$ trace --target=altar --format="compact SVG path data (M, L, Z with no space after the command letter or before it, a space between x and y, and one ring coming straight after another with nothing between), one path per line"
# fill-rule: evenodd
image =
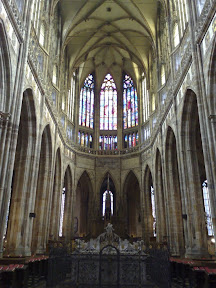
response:
M76 240L76 248L72 255L72 271L71 276L72 284L76 287L84 288L85 287L111 287L135 287L148 287L146 276L146 263L148 255L144 253L143 245L144 246L143 240L131 243L127 240L123 240L116 234L114 232L112 225L109 222L105 230L107 230L95 239L91 239L88 243L80 240Z

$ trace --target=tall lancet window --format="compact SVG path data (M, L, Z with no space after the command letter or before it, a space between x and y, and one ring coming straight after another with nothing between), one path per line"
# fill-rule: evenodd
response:
M151 199L152 209L153 225L153 236L156 237L156 214L155 199L155 195L153 186L151 186Z
M92 74L89 74L85 81L80 93L80 101L79 120L79 125L82 126L93 128L94 122L94 78Z
M64 187L62 190L61 200L60 215L59 231L59 236L62 237L63 233L62 235L63 231L63 222L64 216L65 200L65 192L66 188Z
M210 200L208 186L207 180L205 180L202 185L203 195L204 204L205 218L206 224L208 235L209 236L214 236L213 224L212 219L212 215L211 211Z
M113 214L113 194L110 190L109 180L109 176L108 174L107 183L107 188L105 192L103 194L103 206L102 213L105 218L105 220L110 220L110 219Z
M124 129L130 128L138 125L138 109L137 92L132 79L130 76L126 75L124 76L123 85L123 115Z
M100 96L100 130L117 130L117 92L116 85L111 75L107 74L101 87Z

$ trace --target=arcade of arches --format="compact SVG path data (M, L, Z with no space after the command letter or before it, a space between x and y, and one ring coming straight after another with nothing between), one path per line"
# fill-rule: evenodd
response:
M105 0L101 1L33 0L0 0L0 241L0 255L25 256L45 253L49 241L62 241L69 242L78 237L85 238L96 237L104 231L105 227L110 221L119 237L130 239L143 239L145 244L168 242L172 256L207 258L213 254L216 231L216 42L216 0L187 0L135 1Z

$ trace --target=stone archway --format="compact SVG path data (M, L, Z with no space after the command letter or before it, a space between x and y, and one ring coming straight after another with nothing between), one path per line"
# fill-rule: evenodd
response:
M185 96L185 99L182 116L181 136L182 144L182 153L185 177L185 186L187 202L187 228L188 232L187 255L199 257L207 255L207 230L205 222L204 209L204 205L202 189L202 184L206 179L207 181L202 144L198 112L197 99L195 94L192 90L188 90Z
M176 140L175 135L171 127L168 127L167 135L165 145L165 159L167 190L168 212L169 233L169 237L168 241L170 242L170 247L172 255L184 255L185 251L184 238L183 221L182 204L182 200L180 187L179 170L179 166L177 157L177 153Z
M91 211L92 185L89 176L86 171L81 175L81 176L78 182L76 192L76 199L74 209L74 218L77 219L77 230L75 234L75 236L84 237L88 235L90 231L91 216ZM94 232L91 231L93 234Z
M124 188L124 194L126 207L125 211L126 215L127 223L126 231L129 237L137 238L141 238L142 236L142 221L141 217L140 190L138 179L132 171L130 171L125 181Z
M15 255L30 255L29 230L31 226L31 221L29 217L31 202L32 182L29 180L33 178L34 171L36 133L36 122L35 109L32 91L29 89L23 93L23 98L20 119L14 164L13 173L13 179L11 187L11 195L10 206L8 206L9 217L7 233L7 253Z
M51 133L49 125L47 125L44 130L42 134L41 141L41 146L40 154L38 175L34 213L35 213L32 236L32 252L40 254L45 252L46 246L49 231L48 226L49 213L49 209L46 208L49 207L50 189L51 181L50 183L51 176L52 154L52 148Z

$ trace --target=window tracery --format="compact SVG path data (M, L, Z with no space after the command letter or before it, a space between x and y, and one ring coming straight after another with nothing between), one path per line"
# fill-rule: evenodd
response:
M79 121L79 125L82 126L88 127L93 129L94 123L94 78L92 74L89 74L85 81L83 86L81 89L80 96Z
M111 75L112 74L107 74L101 87L100 96L100 130L117 130L117 92L116 85Z
M137 126L138 124L138 107L137 92L133 81L131 77L127 75L124 76L123 85L123 117L124 129L125 129Z
M91 134L84 132L83 132L79 130L78 135L78 144L84 147L92 148L93 146L93 138L92 134Z
M124 148L131 148L137 146L138 144L139 137L138 136L138 131L133 133L128 133L124 135Z
M99 138L99 150L116 150L117 148L117 137L116 135L112 136L114 135L101 135Z

